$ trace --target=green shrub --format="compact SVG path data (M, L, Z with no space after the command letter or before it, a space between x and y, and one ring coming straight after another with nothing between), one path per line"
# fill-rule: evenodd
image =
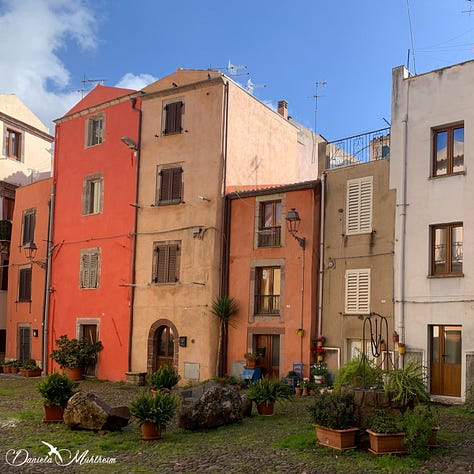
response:
M358 387L373 388L382 388L383 386L382 376L383 372L377 365L365 356L361 355L350 360L338 370L334 384L334 389L339 392L342 387L349 387L354 388Z
M254 384L250 385L248 394L249 398L257 404L279 401L283 399L291 399L292 394L292 390L290 386L278 380L274 380L267 377L263 377Z
M104 348L100 340L91 344L84 338L77 339L75 338L69 339L66 335L62 335L55 341L57 348L50 353L51 359L58 363L63 368L71 368L84 367L93 363L96 362L98 352Z
M383 434L393 434L398 432L403 431L400 427L394 414L386 410L382 409L376 409L369 417L367 421L367 428L376 433Z
M311 422L317 425L323 426L332 429L345 429L355 424L355 416L353 396L351 393L341 393L325 391L321 393L316 393L313 404L308 407Z
M37 389L42 396L43 400L46 405L55 405L64 407L71 396L75 393L78 383L70 380L66 375L58 373L53 373L49 375L37 385Z
M170 365L161 365L150 377L148 383L151 389L156 390L170 390L177 384L180 379L179 375L174 367Z

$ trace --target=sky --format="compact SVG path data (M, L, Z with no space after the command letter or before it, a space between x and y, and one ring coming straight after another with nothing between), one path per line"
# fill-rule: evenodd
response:
M218 68L244 87L253 84L253 95L273 109L282 98L288 102L289 115L308 128L315 129L329 141L387 127L390 120L391 83L392 68L405 64L412 73L420 74L474 58L474 1L463 0L295 0L288 2L281 0L245 0L224 2L215 0L182 0L175 2L160 0L0 0L0 93L14 93L54 132L54 120L63 115L100 81L104 85L138 89L181 68L190 69Z

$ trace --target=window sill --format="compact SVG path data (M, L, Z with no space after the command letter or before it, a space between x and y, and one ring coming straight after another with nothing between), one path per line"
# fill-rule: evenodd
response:
M184 202L181 198L180 200L164 201L160 201L155 203L155 207L160 207L172 205L184 204Z
M30 300L18 300L14 302L16 303L32 303L32 302L31 298Z
M463 170L463 171L455 173L448 174L436 176L431 176L427 179L430 180L435 180L452 177L455 176L465 176L466 174L465 170Z
M462 278L464 277L464 273L452 273L454 274L449 274L431 275L427 275L428 280L429 279L456 278Z

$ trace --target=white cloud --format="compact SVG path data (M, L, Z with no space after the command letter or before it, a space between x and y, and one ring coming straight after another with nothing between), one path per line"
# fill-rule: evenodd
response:
M58 54L61 49L65 47L67 41L74 40L83 50L94 49L96 41L96 19L81 0L0 0L0 93L15 93L52 131L53 127L52 120L62 115L81 98L80 94L69 90L70 75ZM55 93L48 85L53 86Z
M144 73L137 75L130 73L126 73L120 80L116 85L118 87L139 90L157 80L158 79L149 74Z

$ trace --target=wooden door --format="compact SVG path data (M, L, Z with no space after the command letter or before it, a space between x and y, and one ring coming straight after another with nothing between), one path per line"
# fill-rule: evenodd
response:
M157 368L163 365L168 365L173 366L174 362L174 338L170 326L160 326L157 331L156 344L156 368Z
M263 356L259 361L262 371L262 375L267 375L271 378L278 379L280 376L280 336L278 335L257 335L255 340L256 346L256 351L259 351Z
M85 338L90 345L98 341L97 332L97 325L93 324L85 324L80 326L80 337ZM84 372L83 370L84 375L92 376L96 376L96 362L84 367Z
M462 346L462 326L442 326L431 326L430 331L431 348L430 381L430 390L432 394L459 397L461 394L461 368Z

